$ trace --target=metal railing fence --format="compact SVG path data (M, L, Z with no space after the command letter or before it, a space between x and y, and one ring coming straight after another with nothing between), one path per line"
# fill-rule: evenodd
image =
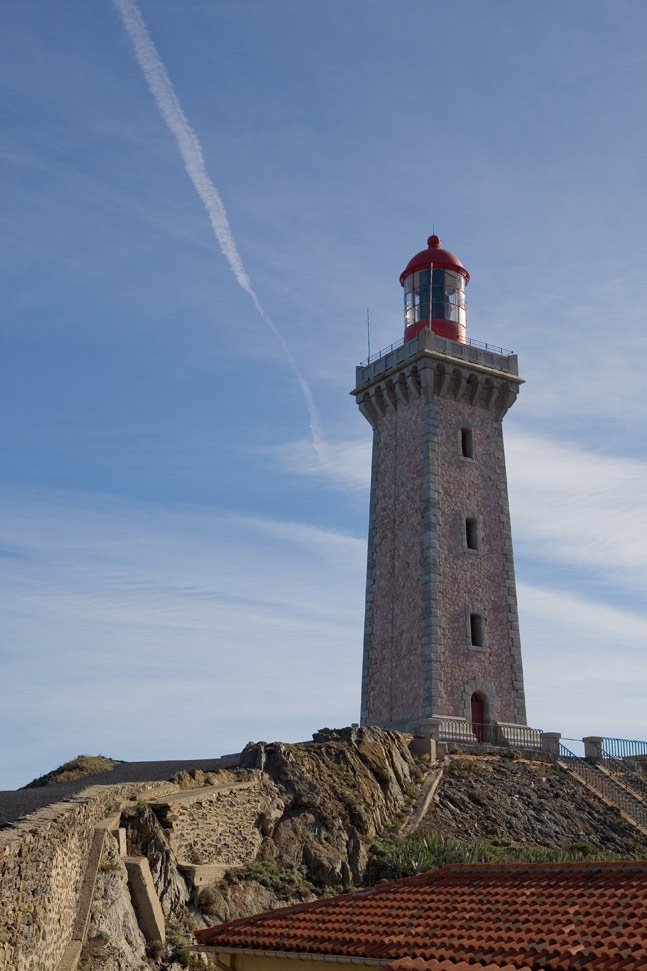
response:
M604 755L601 763L605 770L622 785L629 789L639 799L645 802L647 808L647 777L643 776L640 770L635 768L634 763Z
M631 759L635 757L644 756L647 758L647 741L622 739L617 738L603 737L602 744L604 755L615 759Z
M567 741L569 742L569 750L578 757L584 758L585 748L584 743L582 738L576 739L565 736L561 736L561 742L563 743Z
M628 788L639 798L647 803L647 777L644 773L640 763L644 762L647 771L647 742L643 741L612 738L604 738L602 744L602 763L607 771L617 778L620 783Z
M641 799L626 790L623 786L592 763L577 756L560 742L560 759L570 771L577 775L604 798L618 808L630 819L643 829L647 829L647 807Z
M502 356L511 356L514 352L496 345L467 337L464 341L456 342L468 346L492 352ZM377 352L368 356L366 359L360 362L359 366L364 367L372 363L396 349L403 346L405 341L403 337Z

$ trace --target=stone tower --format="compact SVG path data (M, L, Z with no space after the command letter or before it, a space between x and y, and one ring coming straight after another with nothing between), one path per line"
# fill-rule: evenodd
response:
M367 576L361 722L412 731L430 718L486 740L503 725L526 725L524 692L502 428L502 419L514 402L521 382L516 354L467 339L465 297L469 273L454 254L441 248L438 236L430 236L427 248L412 258L400 278L405 298L405 339L356 368L355 396L360 410L374 429Z

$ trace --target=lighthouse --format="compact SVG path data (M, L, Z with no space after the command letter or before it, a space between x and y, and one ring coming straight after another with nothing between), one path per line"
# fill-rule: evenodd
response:
M414 732L429 724L482 741L504 736L507 728L527 725L502 427L502 420L515 400L521 383L516 354L467 338L466 292L471 274L434 234L423 249L411 259L399 278L404 292L404 339L357 367L354 397L373 431L361 714L361 723Z

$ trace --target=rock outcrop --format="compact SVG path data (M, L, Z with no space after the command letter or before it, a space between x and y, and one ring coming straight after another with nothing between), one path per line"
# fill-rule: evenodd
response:
M243 752L241 766L260 767L284 795L284 808L279 818L261 820L266 834L257 856L258 860L274 860L280 867L299 871L316 888L346 887L361 884L370 845L387 826L392 825L415 800L424 771L409 752L406 736L376 728L364 729L318 732L312 745L297 746L278 743L249 745Z
M117 842L110 834L106 834L102 860L97 875L93 904L86 942L82 954L85 966L103 971L139 971L146 959L144 938L138 926L136 917L132 906L128 888L126 868L118 850Z
M439 831L467 841L482 840L502 846L513 843L568 849L579 846L598 853L643 858L647 855L647 839L618 812L597 798L556 763L515 761L497 756L454 756L448 761L434 802L420 828L420 832Z

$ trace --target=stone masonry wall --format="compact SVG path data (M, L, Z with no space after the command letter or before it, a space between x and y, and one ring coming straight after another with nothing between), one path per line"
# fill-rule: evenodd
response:
M503 722L525 722L516 596L501 423L492 412L464 401L436 396L435 403L441 433L438 440L438 474L441 487L441 514L439 522L439 545L441 673L446 709L438 713L470 718L470 699L473 692L481 691L489 701L486 717ZM470 646L469 613L474 608L483 610L485 621L484 648ZM478 522L479 550L467 550L465 535L465 516L474 516ZM471 427L474 435L475 459L463 458L460 434L462 427Z
M405 364L359 392L358 403L374 432L367 574L362 713L362 723L409 731L419 720L433 715L471 718L470 701L476 691L485 699L485 720L525 724L525 706L501 416L515 399L518 388L500 373L416 356L413 366ZM485 642L473 646L470 634L470 613L483 615ZM476 449L474 459L462 455L461 428L472 429ZM466 518L474 518L478 524L479 548L467 549Z
M71 936L81 883L84 875L95 826L114 802L114 795L106 798L83 799L79 796L71 803L58 804L41 811L16 828L0 832L0 967L20 971L49 971L56 967Z
M136 785L93 787L63 803L57 803L39 811L13 828L0 831L0 971L55 971L72 934L80 892L95 828L107 817L117 812L122 802L135 797L151 785Z
M281 813L284 803L278 789L268 780L258 779L252 787L206 792L204 796L171 803L164 813L163 827L168 828L169 844L179 864L215 864L226 867L241 866L254 860L263 841L262 820Z
M388 410L380 419L375 434L379 436L372 489L373 497L370 576L372 581L367 597L371 613L370 671L368 675L367 724L392 724L422 711L422 613L420 601L420 579L422 571L422 510L423 470L420 430L424 401L418 397L403 407Z

